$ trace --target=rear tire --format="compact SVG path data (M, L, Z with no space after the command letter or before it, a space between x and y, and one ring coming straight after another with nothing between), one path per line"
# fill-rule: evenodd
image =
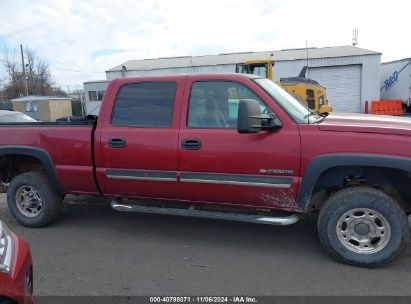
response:
M395 200L383 192L373 188L360 186L342 189L328 199L325 203L320 212L318 220L318 231L320 240L326 252L338 261L352 265L366 267L377 267L392 261L405 250L409 237L409 224L407 216Z
M24 226L36 228L43 227L50 224L58 218L61 212L62 204L61 196L53 189L46 175L42 173L33 171L20 174L13 178L7 190L7 198L9 209L18 222Z

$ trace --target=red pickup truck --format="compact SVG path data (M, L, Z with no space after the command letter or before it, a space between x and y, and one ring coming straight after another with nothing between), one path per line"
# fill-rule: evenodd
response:
M106 91L98 118L88 117L81 121L46 123L7 124L0 126L0 179L3 190L7 192L9 210L21 224L31 227L45 226L58 218L64 194L83 194L113 196L112 208L122 211L131 211L224 219L279 225L293 224L304 214L318 214L318 231L321 242L326 251L339 261L360 266L377 266L391 261L403 251L408 241L409 229L407 214L411 209L411 121L404 118L385 117L355 114L333 114L321 116L311 111L271 81L253 75L231 74L206 74L154 77L126 78L113 80Z

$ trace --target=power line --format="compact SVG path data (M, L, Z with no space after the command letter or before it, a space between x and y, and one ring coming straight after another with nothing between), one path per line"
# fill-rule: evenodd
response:
M57 70L66 71L80 73L104 73L105 75L105 72L91 71L77 70L71 69L67 69L55 67L54 69Z
M105 74L105 72L101 71L89 71L79 70L63 68L55 67L56 68L51 67L50 69L58 70L63 71L73 72L78 73L92 73ZM8 61L4 59L0 59L0 63L1 62L7 63Z

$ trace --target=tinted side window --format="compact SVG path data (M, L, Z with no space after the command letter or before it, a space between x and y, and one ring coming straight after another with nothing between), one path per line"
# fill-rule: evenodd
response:
M238 110L238 106L240 99L253 99L259 102L263 114L269 112L269 110L265 104L250 90L244 86L235 82L223 81L206 81L204 82L197 82L193 84L190 96L188 116L188 122L187 124L189 128L227 128L232 129L237 127Z
M136 83L126 85L121 88L118 94L112 116L111 124L118 126L130 126L154 128L164 128L171 127L174 102L176 91L176 83Z

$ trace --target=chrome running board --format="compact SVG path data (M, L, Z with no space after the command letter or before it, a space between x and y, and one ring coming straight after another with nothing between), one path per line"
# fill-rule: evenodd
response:
M127 204L117 200L113 200L110 205L114 210L124 212L135 212L142 213L157 214L181 216L214 219L226 220L273 225L290 225L298 222L299 218L298 214L293 214L286 216L278 216L278 217L263 215L253 215L238 213L234 213L214 211L209 211L197 210L191 207L186 209L171 208L167 207L145 206L134 204Z

